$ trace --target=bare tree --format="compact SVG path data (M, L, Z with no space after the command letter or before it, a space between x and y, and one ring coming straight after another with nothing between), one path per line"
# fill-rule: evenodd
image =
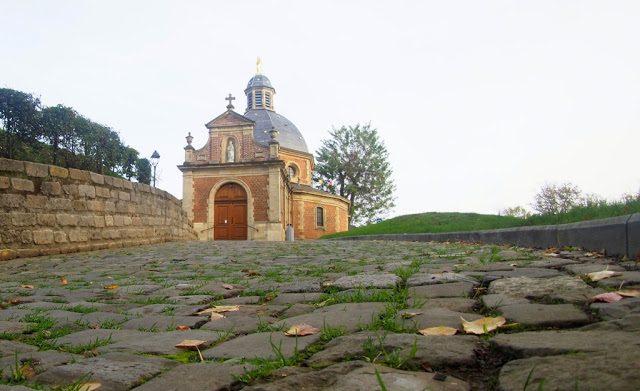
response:
M560 185L552 184L548 184L542 187L540 192L535 196L533 208L541 214L555 214L564 213L569 211L582 203L581 191L577 186L567 182Z

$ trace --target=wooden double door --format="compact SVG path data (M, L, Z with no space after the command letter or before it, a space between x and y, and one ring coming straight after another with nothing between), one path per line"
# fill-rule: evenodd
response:
M239 185L235 183L224 184L217 192L214 201L214 240L247 240L247 195L245 190Z

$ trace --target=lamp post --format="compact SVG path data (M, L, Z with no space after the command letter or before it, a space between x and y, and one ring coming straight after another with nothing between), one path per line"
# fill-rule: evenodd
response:
M160 156L156 150L155 149L153 153L151 156L151 163L153 167L153 187L157 186L156 185L156 168L158 164Z

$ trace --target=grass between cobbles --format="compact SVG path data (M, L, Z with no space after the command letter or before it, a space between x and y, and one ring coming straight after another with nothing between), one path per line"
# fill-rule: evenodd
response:
M553 225L579 222L640 213L640 198L621 202L603 203L596 205L576 207L569 212L552 215L534 215L525 219L516 217L470 213L442 213L432 212L399 216L388 220L347 231L324 236L322 239L364 235L397 234L460 232L522 227L527 226Z

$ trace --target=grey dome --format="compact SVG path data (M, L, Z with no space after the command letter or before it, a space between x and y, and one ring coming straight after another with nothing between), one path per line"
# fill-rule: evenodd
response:
M266 87L273 88L273 87L269 79L264 75L260 74L257 74L249 80L247 87L245 91L245 92L250 89L252 88L259 87Z
M298 151L309 153L306 143L301 133L293 123L283 116L273 111L261 109L249 110L243 115L247 118L255 122L254 131L254 139L260 144L264 146L268 146L271 139L269 132L274 127L279 133L276 139L279 143L281 147Z

